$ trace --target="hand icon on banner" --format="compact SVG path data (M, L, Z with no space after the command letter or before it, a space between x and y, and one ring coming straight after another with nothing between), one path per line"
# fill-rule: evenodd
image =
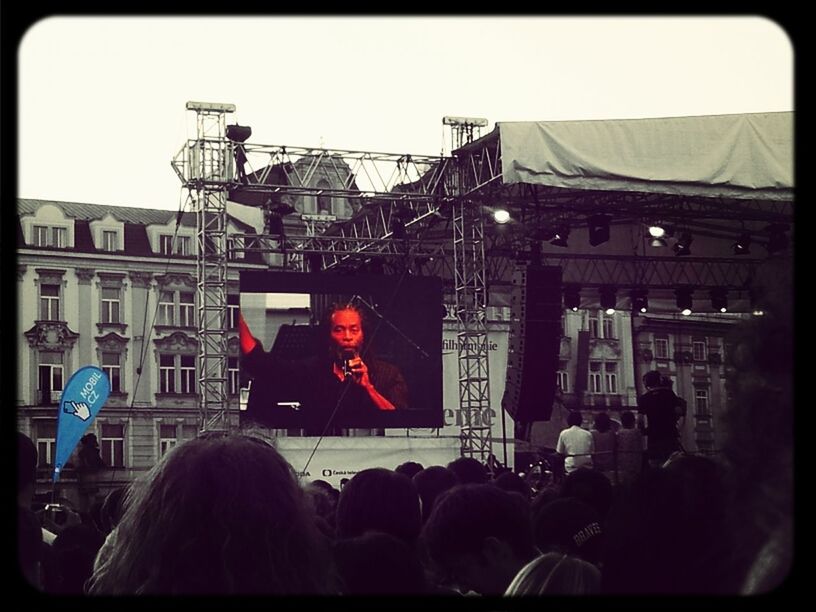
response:
M87 404L83 402L74 402L67 402L63 408L63 412L74 415L86 422L91 416L90 410Z
M57 481L61 470L84 433L103 406L110 392L110 383L106 373L96 366L84 366L75 372L68 381L62 393L59 409L54 462L53 482Z

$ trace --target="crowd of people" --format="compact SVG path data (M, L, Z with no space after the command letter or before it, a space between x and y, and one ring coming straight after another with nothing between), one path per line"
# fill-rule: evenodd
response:
M518 597L532 595L741 595L769 592L786 583L793 566L793 508L792 321L788 307L769 311L769 315L737 329L728 354L729 434L719 455L711 457L685 453L672 442L651 444L670 431L650 404L644 403L647 456L621 478L610 479L603 449L643 449L633 415L625 417L613 440L604 419L596 420L593 431L584 430L576 412L558 447L567 458L564 478L534 484L510 470L463 456L446 465L424 466L414 462L361 470L338 490L326 481L303 482L271 443L245 433L203 434L170 450L152 470L123 489L112 492L93 516L36 514L32 509L38 450L27 436L18 433L18 562L24 580L45 593L96 595L407 595Z
M728 524L728 489L724 467L712 458L680 454L657 468L648 466L631 480L615 485L602 470L584 465L570 471L561 482L535 490L518 474L506 468L490 469L474 458L462 457L446 465L423 466L415 462L359 471L339 490L326 481L300 482L292 468L269 442L244 434L204 434L175 448L143 478L110 493L96 516L56 526L28 509L34 462L22 471L18 536L21 568L27 582L48 593L98 595L358 595L492 596L638 594L735 594L750 591L751 562L737 554L739 533ZM20 433L20 448L37 462L31 441Z

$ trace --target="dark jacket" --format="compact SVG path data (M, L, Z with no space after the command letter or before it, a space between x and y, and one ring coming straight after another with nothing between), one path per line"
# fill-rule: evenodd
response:
M391 401L397 411L381 411L373 403L365 390L350 380L341 381L334 375L329 357L314 357L297 361L284 360L264 351L259 344L243 358L242 366L253 377L246 417L268 426L283 428L306 428L310 434L319 435L328 422L333 427L350 427L373 428L386 426L394 412L408 408L408 391L404 378L397 367L378 358L364 357L370 380L379 393ZM300 407L280 406L278 402L300 402Z

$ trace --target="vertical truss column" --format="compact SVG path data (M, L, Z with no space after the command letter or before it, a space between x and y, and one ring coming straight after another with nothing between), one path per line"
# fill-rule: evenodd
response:
M460 199L454 203L452 217L454 252L455 307L457 321L457 336L459 375L459 400L462 417L462 455L473 457L485 464L492 450L491 427L482 420L490 406L486 316L487 296L484 250L484 230L482 218L474 204Z
M202 431L230 431L229 406L226 391L227 358L226 329L227 299L227 281L226 214L227 186L232 177L234 168L231 144L226 139L225 108L197 108L197 139L192 145L190 193L195 205L197 246L198 380L199 390L200 427Z

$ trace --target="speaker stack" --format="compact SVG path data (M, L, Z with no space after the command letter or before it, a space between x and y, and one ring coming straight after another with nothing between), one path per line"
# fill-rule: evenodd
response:
M561 318L563 314L561 291L561 267L530 265L518 267L514 273L511 300L511 328L509 341L506 383L501 406L518 422L548 421L551 415L556 387L556 373L558 369L561 333Z

